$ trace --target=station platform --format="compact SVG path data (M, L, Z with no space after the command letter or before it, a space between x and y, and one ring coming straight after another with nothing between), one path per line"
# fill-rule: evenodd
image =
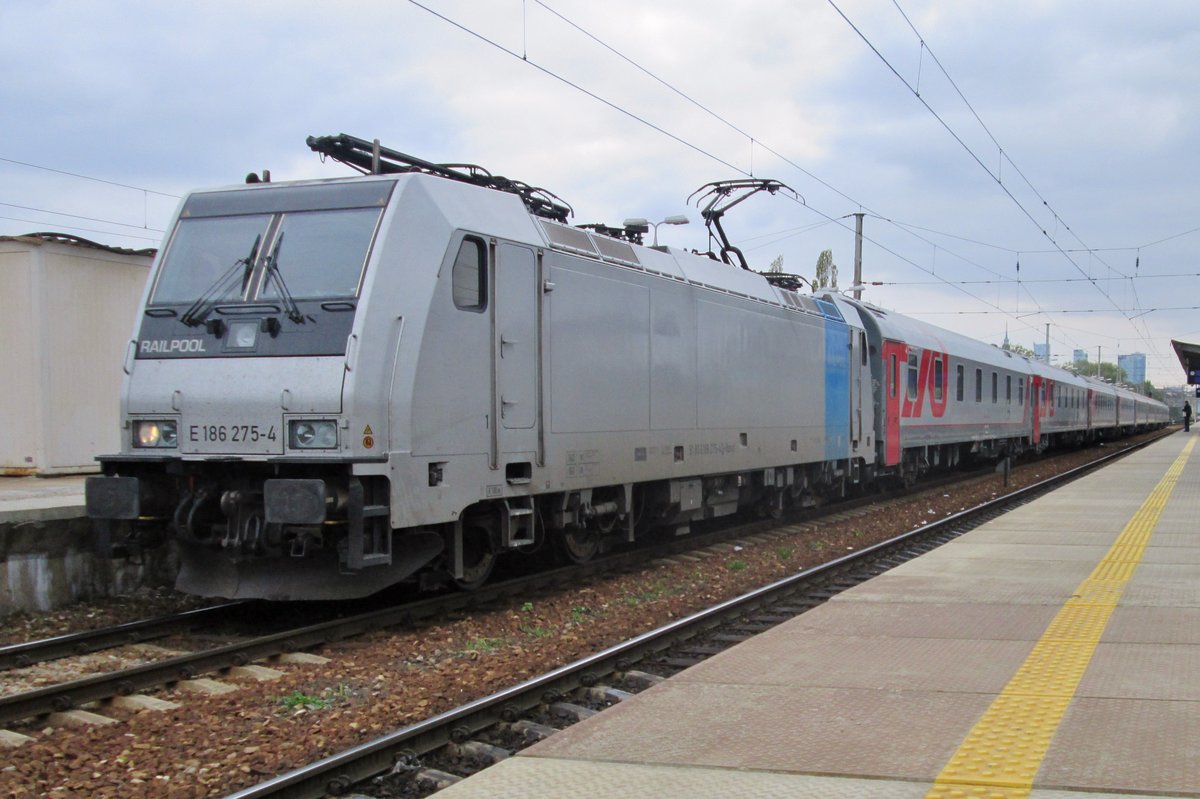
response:
M47 477L0 477L0 524L79 518L85 516L84 487L86 476L82 475Z
M1173 435L1055 491L627 700L437 794L445 799L541 796L587 799L789 797L1110 799L1120 797L1200 797L1200 458L1195 433Z

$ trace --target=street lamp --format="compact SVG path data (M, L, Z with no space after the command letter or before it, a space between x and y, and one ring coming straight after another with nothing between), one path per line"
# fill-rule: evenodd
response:
M626 219L623 224L627 228L631 228L653 226L654 231L654 235L652 247L658 247L657 234L657 229L660 224L677 225L683 225L691 223L689 219L686 215L671 215L660 221L652 223L643 218L634 218Z

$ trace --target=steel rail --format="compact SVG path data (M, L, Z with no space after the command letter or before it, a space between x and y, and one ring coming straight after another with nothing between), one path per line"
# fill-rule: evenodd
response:
M194 627L215 622L244 610L250 601L224 603L174 614L134 621L99 629L76 632L22 643L0 646L0 671L26 667L33 664L65 657L82 655L114 647L138 643L163 637L183 627Z

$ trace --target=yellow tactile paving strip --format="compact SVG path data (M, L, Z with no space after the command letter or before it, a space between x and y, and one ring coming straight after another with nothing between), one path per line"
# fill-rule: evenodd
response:
M965 799L972 796L988 799L1019 799L1030 795L1036 775L1122 593L1142 557L1158 519L1164 509L1197 439L1192 438L1089 576L1062 607L1018 671L972 729L937 778L925 799Z

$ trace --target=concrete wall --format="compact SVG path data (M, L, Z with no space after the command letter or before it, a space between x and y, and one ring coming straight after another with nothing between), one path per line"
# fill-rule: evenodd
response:
M166 548L159 548L140 560L97 558L92 551L91 521L67 509L50 509L43 512L22 512L19 519L10 514L0 518L0 620L18 610L45 611L90 598L131 593L141 587L173 585L177 567L175 559Z

